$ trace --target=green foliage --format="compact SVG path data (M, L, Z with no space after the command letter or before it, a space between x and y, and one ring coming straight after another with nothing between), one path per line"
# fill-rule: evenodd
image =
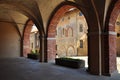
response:
M31 54L38 54L37 50L31 50Z

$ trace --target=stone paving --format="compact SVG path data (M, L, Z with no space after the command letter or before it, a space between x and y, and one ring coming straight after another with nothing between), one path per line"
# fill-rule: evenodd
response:
M85 68L79 69L73 69L60 66L56 65L53 63L40 63L37 61L32 60L24 58L10 58L8 59L0 59L0 80L120 80L120 74L118 73L117 73L110 77L106 76L98 76L92 75L88 73L87 73Z
M88 65L87 62L88 64L88 57L84 56L80 56L76 57L70 57L76 59L81 59L85 60L85 66L87 69ZM120 74L120 57L117 57L116 61L117 59L117 69Z

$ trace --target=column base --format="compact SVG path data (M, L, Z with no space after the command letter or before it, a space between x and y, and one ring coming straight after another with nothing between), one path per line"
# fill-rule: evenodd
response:
M116 74L118 74L118 70L115 71L111 73L103 73L104 76L110 76L110 77Z

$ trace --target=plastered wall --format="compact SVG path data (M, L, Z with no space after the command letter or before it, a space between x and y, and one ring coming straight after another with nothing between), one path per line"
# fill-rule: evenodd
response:
M62 17L57 26L56 33L56 45L57 53L59 57L72 56L86 56L87 54L87 29L88 29L86 21L83 14L78 10L74 10L72 11L71 11L67 13Z
M10 57L8 58L13 57L19 57L20 55L20 38L15 27L14 27L12 23L10 23L0 22L0 58L6 57Z

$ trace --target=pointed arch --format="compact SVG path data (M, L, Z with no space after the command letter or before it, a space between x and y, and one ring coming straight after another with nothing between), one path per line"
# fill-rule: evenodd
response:
M28 20L26 23L25 28L24 26L23 37L23 47L22 45L23 49L22 53L23 52L21 55L25 57L27 57L27 54L31 52L30 47L30 35L32 27L34 24L31 20Z
M43 28L43 23L40 11L38 7L38 4L34 1L32 1L33 3L32 2L33 6L29 7L23 3L22 4L22 1L20 5L19 1L12 1L14 2L8 1L6 4L6 1L0 1L0 7L2 7L9 10L13 10L21 13L26 16L33 21L36 25L38 29L41 33L41 35L45 35L44 26ZM30 2L29 4L31 4ZM35 10L37 11L34 11Z

